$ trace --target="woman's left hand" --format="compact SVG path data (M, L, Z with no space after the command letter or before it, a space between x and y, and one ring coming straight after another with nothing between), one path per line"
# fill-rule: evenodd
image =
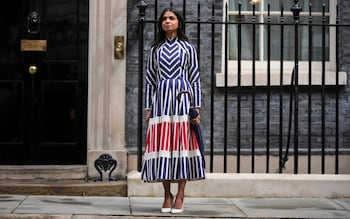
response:
M201 124L200 123L201 117L199 111L199 109L196 109L198 113L198 116L190 121L192 122L190 123L197 125Z

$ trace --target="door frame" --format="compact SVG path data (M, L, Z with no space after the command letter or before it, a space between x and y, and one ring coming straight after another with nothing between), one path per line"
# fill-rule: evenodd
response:
M94 166L94 162L102 153L107 153L117 160L117 167L112 176L118 178L126 178L127 162L127 152L125 148L125 117L126 77L126 60L125 49L124 50L124 59L114 59L114 43L115 36L124 36L124 49L125 47L127 32L127 0L112 0L108 1L90 0L89 27L89 50L88 83L88 127L87 152L88 177L93 178L99 176Z

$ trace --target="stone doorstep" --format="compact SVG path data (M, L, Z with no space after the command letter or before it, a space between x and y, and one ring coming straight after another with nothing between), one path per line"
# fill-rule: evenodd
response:
M127 188L126 179L118 179L118 181L113 181L109 182L108 180L94 182L95 177L87 178L87 165L6 165L2 165L0 168L0 194L32 195L58 195L81 196L120 196L125 197L127 193Z
M100 182L77 180L48 181L46 180L0 180L0 194L4 194L29 195L54 195L77 196L119 196L124 197L126 196L127 186L126 180L120 180L112 182Z
M41 180L53 180L62 179L79 180L83 180L87 178L87 169L86 165L0 165L0 180Z
M206 173L206 180L194 181L188 182L186 186L186 197L242 197L253 198L261 197L265 198L269 197L274 198L286 197L295 198L311 197L324 198L350 198L350 175L318 174L250 174L242 173L238 174L234 173ZM159 197L163 195L163 191L161 183L144 183L140 178L140 172L132 171L127 176L128 191L127 196L132 196ZM173 182L171 189L174 194L177 189L176 184Z

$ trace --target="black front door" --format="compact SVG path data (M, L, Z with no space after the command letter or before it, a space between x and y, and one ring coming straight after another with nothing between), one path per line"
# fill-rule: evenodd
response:
M88 14L89 0L8 0L1 3L0 22L0 164L86 164L87 114L87 106Z

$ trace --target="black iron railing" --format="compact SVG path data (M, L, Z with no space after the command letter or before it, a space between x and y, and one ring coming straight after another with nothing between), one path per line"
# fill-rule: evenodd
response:
M269 4L266 22L258 22L255 15L256 6L252 4L252 20L248 22L243 22L240 2L238 6L238 18L236 22L229 21L227 15L223 22L222 17L216 17L215 4L211 8L211 17L200 18L201 7L199 3L197 9L197 19L186 19L186 1L183 1L183 14L186 20L186 25L195 25L197 29L196 39L198 56L200 63L204 62L201 55L201 39L203 26L210 30L210 41L206 41L210 47L210 66L201 74L207 74L210 83L203 87L211 97L206 99L207 107L206 129L210 130L207 139L206 152L210 160L209 171L213 172L215 154L223 155L223 172L227 172L229 155L233 153L236 157L236 173L241 172L241 158L242 154L251 156L251 172L254 173L256 164L255 157L262 154L266 157L265 173L271 172L270 161L271 155L278 156L278 172L282 173L289 156L294 156L294 174L299 173L299 155L307 153L307 172L312 173L312 155L321 156L321 173L326 173L326 155L330 154L335 157L334 173L339 174L339 157L341 148L349 149L345 142L341 145L339 140L342 135L350 135L350 131L347 125L343 125L344 129L340 130L341 116L340 92L344 87L339 85L339 34L340 28L349 28L350 25L339 24L338 6L335 25L327 23L325 8L323 4L322 23L313 23L312 7L310 3L308 23L299 22L301 8L297 0L291 6L294 22L286 22L282 5L278 23L273 23L270 14L270 6ZM140 171L144 141L143 110L143 85L145 56L144 51L144 37L145 25L154 25L154 35L155 37L158 12L158 2L154 1L154 20L149 20L145 18L147 4L141 0L138 6L140 15L138 32L139 40L139 63L138 134L138 167ZM284 69L285 61L285 28L294 28L294 36L300 36L299 29L302 25L308 27L308 84L299 85L300 68L299 63L299 37L294 37L294 66L290 84L286 86ZM256 86L256 34L257 28L262 25L266 26L267 72L266 86ZM252 82L250 86L242 85L242 26L250 26L252 35ZM335 28L335 42L336 82L331 87L326 84L326 29ZM232 24L236 26L237 32L237 83L233 88L229 86L228 48L229 28ZM321 27L322 39L321 52L322 74L321 85L312 85L313 59L313 39L314 27ZM279 27L280 40L279 73L279 85L272 85L271 80L271 46L271 26ZM223 88L216 88L215 83L215 72L218 68L216 55L222 55L215 49L218 44L217 39L224 40L223 49L224 59L223 64L224 84ZM215 121L219 119L215 108L215 102L219 95L223 100L223 122L218 125ZM265 124L264 137L257 138L257 117L265 113ZM247 102L246 98L250 100L250 122L244 119L242 113L243 109L242 104ZM321 111L319 116L313 112L314 96L320 97ZM320 118L320 133L316 133L313 129L314 117ZM247 141L247 135L250 139L248 148L243 146L243 140ZM302 121L302 127L307 133L301 133L301 127L300 120L306 117L307 121ZM222 140L215 136L215 132L223 132ZM332 113L327 113L327 106L335 107ZM218 36L217 26L223 28L220 33L226 37ZM327 127L334 127L334 132L330 136ZM228 5L223 5L223 10L228 16ZM264 138L263 147L256 142ZM249 134L241 129L249 126ZM315 137L320 140L320 144L314 144ZM280 114L276 117L271 116L274 111ZM277 106L270 106L273 98ZM301 118L300 111L308 113ZM272 129L272 124L277 125L277 129ZM260 98L263 93L266 98ZM300 105L306 101L307 105ZM333 102L329 105L326 101ZM233 100L234 104L228 103ZM170 8L174 5L170 3ZM260 108L264 105L264 110ZM231 124L233 119L235 124ZM255 112L260 110L259 114Z

